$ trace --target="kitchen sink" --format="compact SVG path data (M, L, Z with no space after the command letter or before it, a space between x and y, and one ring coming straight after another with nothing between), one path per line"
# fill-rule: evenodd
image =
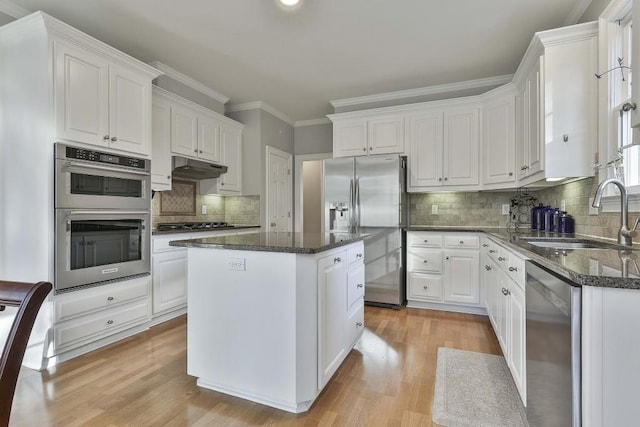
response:
M518 237L518 240L522 241L537 247L557 249L602 249L625 250L633 250L635 248L615 243L604 242L596 240L576 238L554 237L539 238L531 237Z

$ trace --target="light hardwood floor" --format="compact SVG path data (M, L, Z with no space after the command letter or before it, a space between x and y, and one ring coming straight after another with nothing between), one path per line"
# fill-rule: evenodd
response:
M367 306L364 311L366 328L362 338L308 412L296 415L197 387L194 378L186 375L186 318L182 317L165 323L126 340L69 361L47 371L39 372L23 369L16 389L10 426L259 426L266 425L291 426L431 426L437 348L441 346L501 355L500 348L487 317L404 308L399 311Z

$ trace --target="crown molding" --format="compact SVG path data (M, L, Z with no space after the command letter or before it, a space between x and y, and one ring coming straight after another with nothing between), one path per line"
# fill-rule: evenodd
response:
M565 26L573 25L576 24L583 15L592 2L592 0L577 0L576 4L575 4L564 23Z
M251 102L233 105L228 106L225 111L228 113L258 109L262 110L269 113L279 119L283 121L291 126L295 126L295 121L289 117L285 114L265 102L261 101L255 101Z
M5 0L0 0L0 12L17 19L21 18L30 14L31 12L9 1Z
M384 93L366 96L329 101L334 108L354 106L371 103L395 100L458 91L505 84L512 80L513 75L504 75L493 77L432 86L420 88Z
M306 120L296 121L294 125L296 127L300 127L318 125L331 124L332 122L327 118L318 118L320 119L316 119Z
M617 20L622 18L630 12L632 8L632 0L611 0L610 2L600 15L600 18L610 22Z
M188 76L158 61L153 61L148 64L162 72L167 76L187 86L212 98L224 105L229 101L229 98L222 94L208 87Z

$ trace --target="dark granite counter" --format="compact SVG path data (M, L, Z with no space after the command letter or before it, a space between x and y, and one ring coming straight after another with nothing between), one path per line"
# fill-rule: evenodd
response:
M256 228L260 228L260 225L231 225L233 226L211 228L193 229L187 229L165 230L160 231L154 228L152 231L152 235L161 235L170 234L207 232L218 231L225 231L240 230Z
M300 233L278 232L260 232L248 234L173 241L169 245L191 248L203 248L260 251L312 254L349 244L364 239L366 235L362 234L336 233Z
M525 229L515 230L508 230L504 228L480 227L445 227L411 226L407 231L458 232L482 232L534 262L579 285L617 288L640 289L640 263L638 259L640 255L640 245L636 244L626 250L606 249L566 249L560 250L535 246L519 239L529 237L575 237L609 243L616 243L615 241L580 235L565 235L553 233L548 233Z

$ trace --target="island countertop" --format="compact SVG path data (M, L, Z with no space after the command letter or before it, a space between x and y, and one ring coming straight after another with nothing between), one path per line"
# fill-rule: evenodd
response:
M200 248L223 249L278 252L308 254L314 254L365 239L366 234L336 233L314 233L292 232L259 232L246 234L173 241L169 245L191 248Z

